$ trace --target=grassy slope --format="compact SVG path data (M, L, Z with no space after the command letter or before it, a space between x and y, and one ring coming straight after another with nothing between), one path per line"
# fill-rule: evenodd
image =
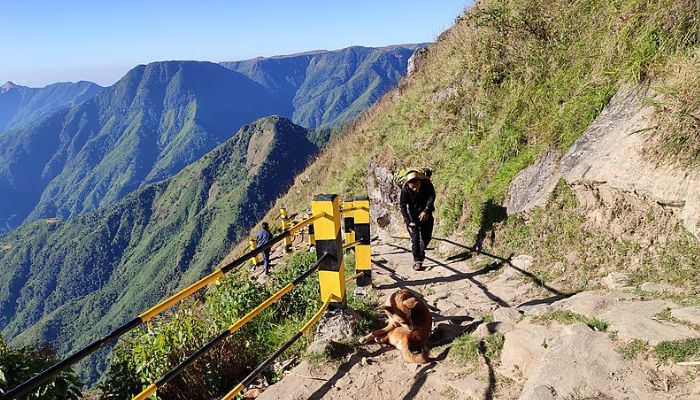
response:
M695 50L699 36L698 6L695 2L626 0L608 2L588 0L574 1L485 0L473 7L431 47L418 72L365 113L340 140L335 141L299 178L287 195L278 201L278 205L300 210L306 209L314 193L333 192L348 195L366 192L368 165L378 163L395 170L405 165L429 165L435 168L434 182L438 193L437 212L440 232L472 238L483 225L490 225L486 204L501 204L506 188L515 175L553 146L564 151L581 135L623 83L645 81L657 84L675 73L669 62L687 59ZM547 243L537 239L526 246L523 240L509 239L510 248L500 247L501 251L547 250ZM684 257L677 251L671 259L691 267L697 257ZM684 243L693 244L682 232L670 240L682 249ZM662 256L655 254L648 261L656 266ZM611 243L598 249L616 246L616 238L604 238ZM539 229L544 229L546 221L540 221ZM583 232L581 223L574 231ZM690 251L700 251L691 245Z

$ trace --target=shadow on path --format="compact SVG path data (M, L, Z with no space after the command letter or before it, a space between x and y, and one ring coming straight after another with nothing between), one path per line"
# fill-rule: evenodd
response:
M414 377L414 381L409 391L404 395L403 400L407 400L415 398L415 397L425 383L430 369L434 368L437 362L445 360L451 347L447 347L436 357L432 359L430 363L423 365Z
M425 259L438 265L455 273L454 275L443 277L428 278L416 280L404 281L398 281L394 284L379 285L378 289L383 289L400 288L406 286L410 286L423 285L431 283L440 283L451 282L463 279L467 279L478 288L492 301L503 307L511 307L508 303L488 290L486 286L473 277L487 273L502 267L503 263L509 262L509 259L503 259L503 262L494 265L471 273L462 272L452 267L433 258L427 257ZM410 253L410 249L392 244L385 244L387 245Z
M361 361L364 357L375 357L393 349L392 347L383 347L376 351L371 353L362 348L358 348L356 352L346 361L339 366L335 374L326 381L322 386L309 396L308 400L320 400L334 387L337 382L351 370L353 366Z
M578 292L567 293L559 291L559 290L548 285L534 274L514 265L511 261L514 254L510 255L506 258L497 255L482 251L448 239L434 237L433 240L443 241L462 248L466 249L470 252L475 252L500 261L527 277L535 284L549 291L557 296L561 296L560 300L574 295ZM462 256L465 253L462 253L452 257Z

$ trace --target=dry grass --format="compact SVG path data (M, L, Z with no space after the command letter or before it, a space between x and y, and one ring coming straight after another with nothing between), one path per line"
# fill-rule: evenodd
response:
M649 148L650 156L665 160L675 161L700 167L700 53L696 51L691 56L675 58L667 67L668 72L662 83L657 86L657 90L662 93L662 100L656 104L656 118L658 125Z

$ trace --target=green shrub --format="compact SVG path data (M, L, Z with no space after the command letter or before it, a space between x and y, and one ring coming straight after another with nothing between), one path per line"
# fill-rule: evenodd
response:
M47 368L58 362L56 355L49 349L13 348L7 345L0 336L0 394L4 393L22 383L30 379ZM70 400L82 398L81 385L74 373L70 369L61 373L22 399Z
M674 362L692 361L696 361L700 360L700 339L696 338L689 339L674 341L665 341L658 344L654 349L654 353L656 357L660 362L664 362L670 359Z
M241 271L225 278L203 296L203 304L192 302L186 303L167 317L155 320L148 327L134 332L129 339L121 341L113 352L106 380L101 386L104 398L118 399L131 397L153 382L261 303L274 293L309 269L316 260L314 253L298 252L286 257L275 269L268 285L263 285L250 278L248 273ZM293 335L320 306L318 279L317 274L311 274L306 280L221 343L211 349L158 392L158 398L171 399L211 398L227 391L250 370L266 358ZM280 358L300 353L307 344L308 337L299 341Z

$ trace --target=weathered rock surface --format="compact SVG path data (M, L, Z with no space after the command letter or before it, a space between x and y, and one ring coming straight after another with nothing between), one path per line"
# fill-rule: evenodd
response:
M655 386L650 381L654 379L646 372L639 369L635 363L623 359L616 351L606 334L593 331L582 322L564 328L560 336L549 344L541 360L524 386L520 400L566 399L585 399L589 398L602 399L664 399L668 398L661 388Z
M578 294L568 299L562 300L553 304L553 308L570 310L588 317L601 319L609 324L608 330L617 332L618 336L621 340L627 340L637 339L649 342L652 346L664 341L700 337L700 332L681 324L669 321L660 320L657 316L665 310L679 308L674 303L662 300L639 301L636 295L624 292L611 292L591 291Z
M505 341L501 356L501 365L499 369L499 373L512 379L518 381L522 381L528 378L532 373L539 363L545 351L549 341L556 337L556 333L551 331L544 326L532 324L519 324L516 328L505 333Z
M648 100L655 95L643 87L627 87L621 88L585 133L567 152L561 161L563 177L570 183L579 185L576 192L589 191L594 197L578 196L589 201L583 207L597 207L608 200L604 197L614 198L614 194L591 191L590 185L602 185L625 192L627 196L663 208L669 214L681 219L687 229L700 239L700 171L682 170L676 166L656 165L646 159L641 153L646 139L644 132L656 125L653 119L654 109Z
M556 185L560 177L559 166L559 160L561 155L557 150L553 149L545 153L536 163L520 172L513 180L509 186L503 206L506 207L506 212L510 215L527 211L535 207L540 206L545 204L549 195Z
M656 165L642 154L647 136L654 128L654 108L650 101L656 94L645 87L628 85L621 88L580 139L575 142L557 164L555 154L548 152L532 166L520 172L509 188L506 205L509 214L527 211L544 202L559 178L563 178L575 191L582 207L591 220L603 224L613 231L633 231L638 221L650 211L662 216L666 224L672 227L679 221L700 240L700 170L665 164ZM623 208L629 212L620 213Z
M687 307L675 309L671 310L671 316L679 320L688 322L693 324L700 325L700 306L690 306L692 307Z

